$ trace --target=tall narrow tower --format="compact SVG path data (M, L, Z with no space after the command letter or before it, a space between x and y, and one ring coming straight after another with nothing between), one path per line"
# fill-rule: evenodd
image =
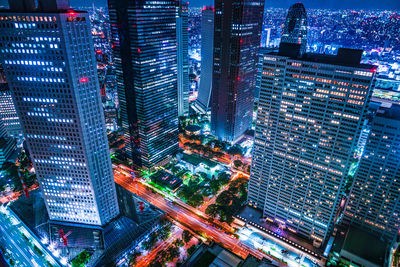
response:
M197 101L197 104L203 112L208 112L210 105L210 101L212 89L213 62L213 54L214 32L214 7L210 6L206 6L202 11L201 24L201 69L200 84Z
M256 77L261 34L261 29L263 18L264 4L264 0L233 0L229 1L219 0L215 0L214 45L214 57L211 112L211 131L221 140L231 142L236 142L251 125L253 113L254 92L256 83Z
M22 131L18 116L15 109L14 102L13 102L10 89L5 77L3 68L0 65L0 118L3 122L8 134L13 137L22 137Z
M177 63L178 85L178 116L185 116L189 115L189 67L188 44L188 2L181 0L179 0L177 4L176 30L177 32Z
M282 35L281 39L281 43L300 44L300 55L305 54L307 47L307 28L308 24L307 19L307 14L304 5L301 3L296 3L290 7L286 18Z
M117 85L121 119L125 142L125 150L128 158L135 166L149 168L166 161L178 150L178 98L177 75L176 0L156 1L134 0L109 0L108 4L113 38L113 50L117 76Z
M0 57L13 97L33 163L40 185L50 219L54 221L79 223L93 225L104 225L119 214L104 118L101 102L91 35L90 21L87 12L71 10L67 1L47 0L39 0L39 6L35 7L35 0L10 0L10 9L0 11Z

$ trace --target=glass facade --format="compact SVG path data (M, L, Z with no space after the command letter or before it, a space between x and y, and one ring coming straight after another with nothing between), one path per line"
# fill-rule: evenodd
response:
M264 2L259 0L231 1L215 0L214 40L213 77L211 103L211 129L213 134L221 140L231 142L236 142L251 125L253 119L254 89L255 91L258 57L261 35L261 21L263 20Z
M6 129L9 136L16 137L22 137L22 131L17 113L16 112L9 87L3 74L3 70L0 66L0 117Z
M16 146L15 147L15 143L14 139L9 137L7 133L6 129L3 123L4 122L0 120L0 169L6 161L14 151ZM0 172L0 179L1 177L1 170Z
M356 173L345 211L344 222L347 224L362 226L372 232L376 233L391 243L398 236L398 232L400 228L400 207L399 203L400 195L400 160L399 156L400 138L400 105L394 105L390 108L379 108L370 125L368 141L365 146L365 151L360 161L358 170Z
M109 10L113 39L113 48L117 77L118 94L120 109L120 115L124 132L126 154L133 164L139 167L149 168L155 165L168 160L178 149L178 99L177 76L176 1L171 0L163 1L150 1L138 0L134 1L122 0L109 0Z
M197 105L205 112L209 109L212 87L213 63L213 53L214 31L214 8L209 6L202 9L201 26L201 71L200 84L197 101Z
M248 198L250 205L263 210L263 216L270 220L314 241L318 244L322 244L332 228L354 159L353 155L357 150L366 115L367 106L371 97L376 69L370 65L359 65L350 67L330 57L308 54L304 59L294 59L273 53L264 55L258 110L256 122L255 139L249 186Z
M308 24L307 19L307 14L303 4L301 3L296 3L290 7L285 21L281 39L281 43L287 43L300 44L300 54L305 54L307 47L307 28Z
M177 36L177 61L178 93L178 116L189 116L189 67L188 44L188 3L185 1L179 0L177 8L176 26Z
M104 118L100 97L89 18L87 12L70 11L69 13L53 12L27 11L22 13L5 11L0 14L0 55L18 114L50 218L55 221L80 223L95 225L104 225L119 214Z

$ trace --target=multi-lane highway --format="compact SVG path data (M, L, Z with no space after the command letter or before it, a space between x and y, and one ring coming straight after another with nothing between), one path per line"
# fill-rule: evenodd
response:
M243 244L236 238L210 225L207 220L184 208L175 204L171 201L158 194L153 192L145 186L138 182L132 180L131 178L116 174L115 177L115 181L126 189L138 195L152 204L165 211L171 217L185 225L192 230L203 234L207 237L219 243L228 248L233 252L241 257L246 258L249 253L259 258L266 257L265 254L253 248L250 248Z
M153 250L149 252L150 253L145 256L140 258L138 262L135 265L135 267L142 267L149 266L150 264L156 257L160 252L166 249L182 234L183 230L175 226L172 230L171 236L166 240L165 241L161 241L157 244L156 245Z
M19 227L23 227L16 221L10 222L6 215L0 212L0 243L3 248L10 254L15 263L15 266L27 267L38 266L47 266L47 265L43 257L39 256L33 249L30 244L21 234Z
M173 219L180 222L188 228L202 234L208 238L221 244L236 254L244 258L249 254L251 254L259 258L264 257L271 259L276 264L280 265L283 263L276 260L265 253L260 251L260 247L256 246L248 240L237 239L229 233L233 228L225 223L222 224L224 231L217 229L208 221L208 217L203 211L192 207L183 202L179 199L171 196L160 191L158 193L149 189L149 185L137 178L133 179L128 175L124 175L117 171L114 176L116 182L128 190L138 195L152 204L165 211ZM281 246L281 250L288 250L290 253L283 253L279 250L274 256L286 262L291 266L299 266L303 265L308 266L318 265L320 262L316 259L308 259L304 258L305 254L294 247L292 248L290 245L271 236L266 233L261 233L265 238L273 243L277 248ZM231 179L235 179L241 176L248 177L245 173L240 172L236 172ZM314 263L313 261L319 262Z

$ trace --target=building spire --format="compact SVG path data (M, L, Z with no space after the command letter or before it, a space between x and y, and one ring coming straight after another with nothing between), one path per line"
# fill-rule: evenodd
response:
M299 2L295 4L290 7L286 18L281 40L281 43L300 44L300 55L305 54L307 47L307 28L308 24L307 19L307 14L305 8L303 4Z

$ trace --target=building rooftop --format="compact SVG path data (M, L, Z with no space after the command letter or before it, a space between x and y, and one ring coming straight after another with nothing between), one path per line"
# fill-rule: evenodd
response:
M74 223L60 223L50 221L40 189L30 191L29 199L24 195L10 205L11 209L22 222L40 239L44 236L49 236L51 240L58 239L58 231L53 230L61 228L66 233L70 232L68 239L68 248L96 249L100 252L98 257L91 259L96 262L95 266L108 266L109 262L113 262L123 254L133 243L141 238L156 224L163 214L163 212L157 208L153 207L144 211L144 213L149 213L146 220L140 219L136 221L123 215L117 217L103 227L97 226ZM98 239L93 238L96 230L103 238L100 242L101 248L98 247ZM127 194L138 201L147 202L128 191Z
M368 261L380 266L384 266L385 259L386 253L386 244L376 236L366 231L354 227L350 227L345 238L344 243L342 249L350 253Z
M0 9L0 13L74 13L72 14L81 13L88 13L85 11L76 11L71 8L68 0L8 0L9 5L9 9Z
M300 56L300 44L282 43L281 44L278 52L274 52L268 53L268 55L281 56L299 60L301 61L327 64L334 65L350 67L355 67L368 70L375 72L377 70L377 66L369 64L364 64L360 63L363 51L358 49L339 48L337 55L333 55L310 53L306 53Z
M388 108L382 107L379 108L376 114L377 117L381 117L389 119L398 120L400 120L400 105L394 104L392 104L391 107Z
M192 132L196 132L201 130L201 127L197 125L189 125L184 129L187 131Z
M159 185L164 186L173 190L174 190L179 187L182 184L183 180L165 171L163 171L161 170L152 175L151 178L153 182Z
M212 168L216 167L218 164L208 159L198 156L199 155L189 154L183 153L183 155L182 160L183 160L195 166L197 166L201 163L203 163L209 167Z

